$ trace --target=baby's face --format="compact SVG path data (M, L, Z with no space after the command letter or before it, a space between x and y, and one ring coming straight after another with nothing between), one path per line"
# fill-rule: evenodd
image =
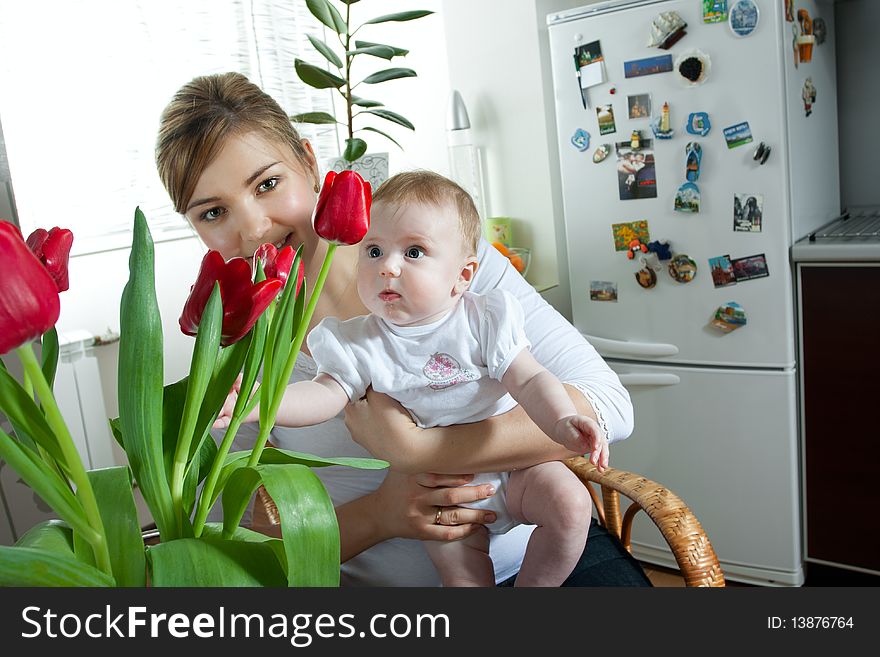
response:
M380 202L372 206L370 230L359 246L358 289L361 300L371 312L396 325L409 326L428 324L442 317L455 303L470 279L468 263L476 263L476 258L465 255L458 217L453 208L414 203L401 206Z

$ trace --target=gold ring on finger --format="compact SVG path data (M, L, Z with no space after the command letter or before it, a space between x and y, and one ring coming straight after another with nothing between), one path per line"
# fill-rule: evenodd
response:
M437 510L434 519L434 524L436 525L440 525L441 516L442 512L442 507L437 507Z

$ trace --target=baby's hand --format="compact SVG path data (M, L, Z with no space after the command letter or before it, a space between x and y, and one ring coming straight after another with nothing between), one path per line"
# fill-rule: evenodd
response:
M231 422L234 409L240 392L240 388L242 380L241 373L236 379L217 418L213 423L212 428L217 429L222 429L228 427ZM257 405L242 421L243 423L259 421L259 406Z
M601 473L608 467L609 459L609 446L604 433L595 420L587 416L581 415L572 415L559 420L555 426L554 439L569 450L583 454L590 452L590 462L594 464Z

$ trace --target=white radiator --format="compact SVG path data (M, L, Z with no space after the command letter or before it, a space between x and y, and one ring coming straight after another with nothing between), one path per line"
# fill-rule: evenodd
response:
M113 439L104 402L98 361L93 352L94 337L86 331L74 331L59 335L59 361L54 387L55 397L83 461L87 469L108 467L116 465L113 448ZM0 460L0 544L11 545L28 529L37 523L55 516L10 467ZM10 428L3 426L8 433Z

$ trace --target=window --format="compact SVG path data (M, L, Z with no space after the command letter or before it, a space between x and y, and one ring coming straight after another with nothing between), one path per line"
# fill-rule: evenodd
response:
M149 220L153 239L159 241L192 235L184 219L174 211L155 170L154 147L160 113L175 91L194 76L233 70L241 72L275 98L289 114L307 111L332 111L330 92L315 90L301 83L294 72L294 59L298 56L320 65L324 63L307 41L307 34L321 35L323 27L308 11L305 2L259 0L99 0L47 0L40 3L4 2L0 20L0 110L19 220L25 236L36 227L65 226L75 231L74 255L129 246L134 207L140 206ZM314 141L317 152L338 152L335 126L300 126L302 134Z

